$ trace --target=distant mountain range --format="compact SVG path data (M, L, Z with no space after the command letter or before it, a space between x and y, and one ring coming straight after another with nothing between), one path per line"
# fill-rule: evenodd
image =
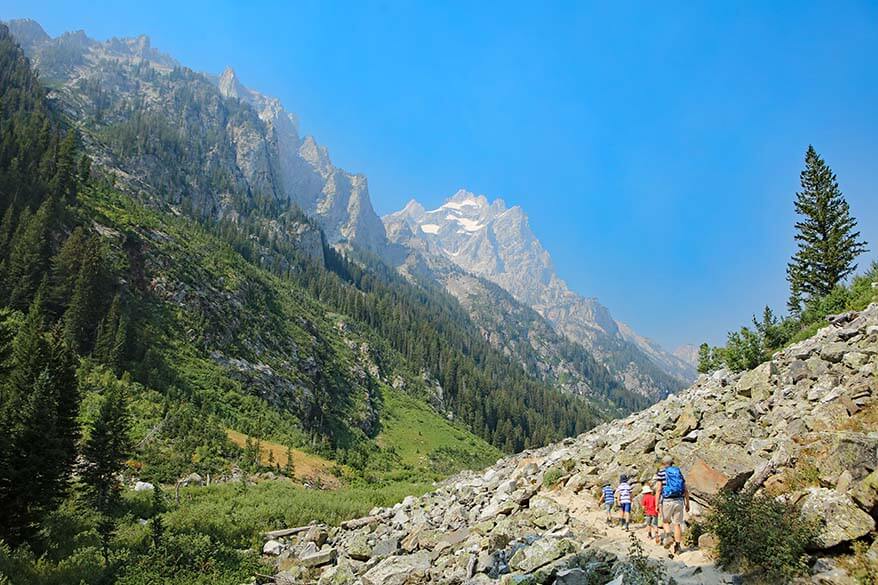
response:
M502 199L491 200L461 189L437 208L429 211L413 199L401 210L383 218L389 238L394 242L421 253L445 259L464 270L492 281L535 310L564 335L588 349L613 372L618 375L627 388L655 399L676 390L695 377L695 370L690 363L664 350L655 342L639 335L629 326L614 319L608 309L593 298L586 298L572 291L556 272L550 256L530 227L527 215L519 206L508 207Z
M606 394L607 376L621 384L615 402L631 408L643 405L625 392L653 401L682 387L695 376L693 366L613 319L608 309L593 299L575 294L556 274L549 255L531 230L523 210L460 191L437 210L427 211L416 202L381 220L372 207L366 177L334 167L327 149L299 131L297 118L273 98L244 87L231 67L218 76L195 73L152 47L147 36L98 42L79 31L52 38L33 20L9 22L10 30L53 89L50 96L79 129L93 159L116 175L117 185L145 200L155 200L199 217L236 222L238 217L256 218L277 237L322 260L321 238L352 255L357 249L378 257L424 285L438 285L454 295L482 329L484 337L552 384L578 394ZM298 208L319 226L322 236L303 223L294 230L278 228L275 216ZM510 308L502 316L490 311L508 291L502 303ZM265 257L264 263L284 261Z

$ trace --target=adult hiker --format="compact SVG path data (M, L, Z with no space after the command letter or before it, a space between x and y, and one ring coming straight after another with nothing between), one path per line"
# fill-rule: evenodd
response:
M641 502L644 512L648 538L654 539L657 544L660 542L660 531L658 525L658 518L657 499L652 489L649 485L645 485L642 490L642 494Z
M627 531L629 527L631 508L631 487L628 481L627 475L623 474L620 477L620 482L616 489L615 494L619 503L620 511L619 518L621 527L622 525Z
M600 496L599 504L603 506L606 512L606 521L608 525L612 523L612 514L615 500L614 491L610 483L606 482L602 489L601 498Z
M657 475L658 479L657 486L660 491L661 500L660 504L665 538L669 537L671 526L673 526L673 547L672 552L677 555L682 549L682 529L685 518L685 513L689 511L689 494L682 471L674 464L673 457L665 455L662 461L662 467ZM666 547L672 544L666 542Z

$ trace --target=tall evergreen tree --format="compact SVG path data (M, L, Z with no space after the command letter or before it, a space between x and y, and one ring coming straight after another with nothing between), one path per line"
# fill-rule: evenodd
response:
M855 258L867 250L865 241L860 239L860 232L855 230L857 222L850 213L849 205L840 191L835 174L810 144L805 157L805 168L801 174L801 191L797 193L795 208L801 219L795 223L798 249L788 265L787 276L791 290L788 306L795 314L801 310L803 301L820 298L828 294L856 269Z
M1 536L12 544L18 544L33 534L40 519L58 503L65 493L75 456L78 433L77 415L79 400L75 371L75 359L57 331L47 335L43 329L45 318L42 302L42 285L12 345L11 367L0 392L0 432L4 437L0 451L0 515L3 519Z
M11 249L6 278L9 289L9 304L15 308L27 309L43 277L47 271L51 252L50 232L53 204L51 199L44 202L32 217L26 211L22 212Z
M86 489L86 498L100 516L98 529L101 536L103 553L105 564L109 564L109 544L114 531L121 504L121 487L118 477L131 449L129 434L130 422L126 398L121 389L115 385L105 391L97 417L90 427L88 436L82 449L83 462L81 472L81 477Z
M106 273L103 255L100 243L96 238L91 238L83 251L76 282L70 302L64 315L64 334L71 346L81 354L88 353L93 348L95 332L105 309L109 283Z

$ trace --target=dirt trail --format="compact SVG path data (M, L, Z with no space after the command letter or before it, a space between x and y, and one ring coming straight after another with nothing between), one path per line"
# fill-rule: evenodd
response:
M669 576L674 578L679 585L719 585L737 582L736 577L717 568L714 563L702 550L689 550L672 557L667 549L646 538L646 530L641 524L632 523L631 529L638 536L646 557L661 562ZM612 553L627 559L629 543L629 533L619 526L607 526L605 512L600 509L594 498L585 493L574 494L566 489L550 495L557 503L565 507L573 518L582 523L596 535L597 539L589 545Z

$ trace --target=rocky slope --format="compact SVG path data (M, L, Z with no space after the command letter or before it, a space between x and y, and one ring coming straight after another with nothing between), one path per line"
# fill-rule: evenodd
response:
M362 583L522 583L620 583L628 562L619 551L618 536L593 522L577 508L606 480L615 480L621 472L633 477L635 491L655 473L660 457L669 452L680 463L693 497L692 517L702 513L709 497L723 488L738 489L747 486L800 503L803 512L820 522L815 583L847 583L844 570L834 559L852 540L864 541L878 555L875 532L878 509L878 395L878 303L861 312L844 315L809 339L783 350L752 371L737 375L724 370L700 377L692 387L637 414L601 426L574 439L498 461L496 465L480 473L467 472L443 483L433 492L331 529L316 527L270 533L264 551L282 570L277 582ZM660 560L679 583L712 583L732 579L697 561L698 551ZM660 557L650 546L649 556Z
M614 372L627 388L656 400L681 388L696 376L692 365L665 351L653 341L639 335L628 326L613 319L608 309L593 298L586 298L574 293L556 273L550 256L530 228L527 217L519 206L507 208L502 199L491 201L461 189L436 210L428 211L413 199L404 209L383 218L389 239L424 254L442 257L466 271L491 280L546 318L562 333L594 354Z
M33 20L13 20L7 25L52 90L50 96L79 128L91 153L102 166L115 170L120 184L133 193L157 195L165 202L186 207L200 217L232 217L274 206L280 213L294 204L317 221L331 243L350 242L382 254L386 245L383 225L371 206L366 176L347 172L334 166L325 147L318 145L312 136L300 136L296 117L285 110L279 100L245 88L230 67L219 78L193 72L151 46L148 36L95 41L79 31L52 38Z

